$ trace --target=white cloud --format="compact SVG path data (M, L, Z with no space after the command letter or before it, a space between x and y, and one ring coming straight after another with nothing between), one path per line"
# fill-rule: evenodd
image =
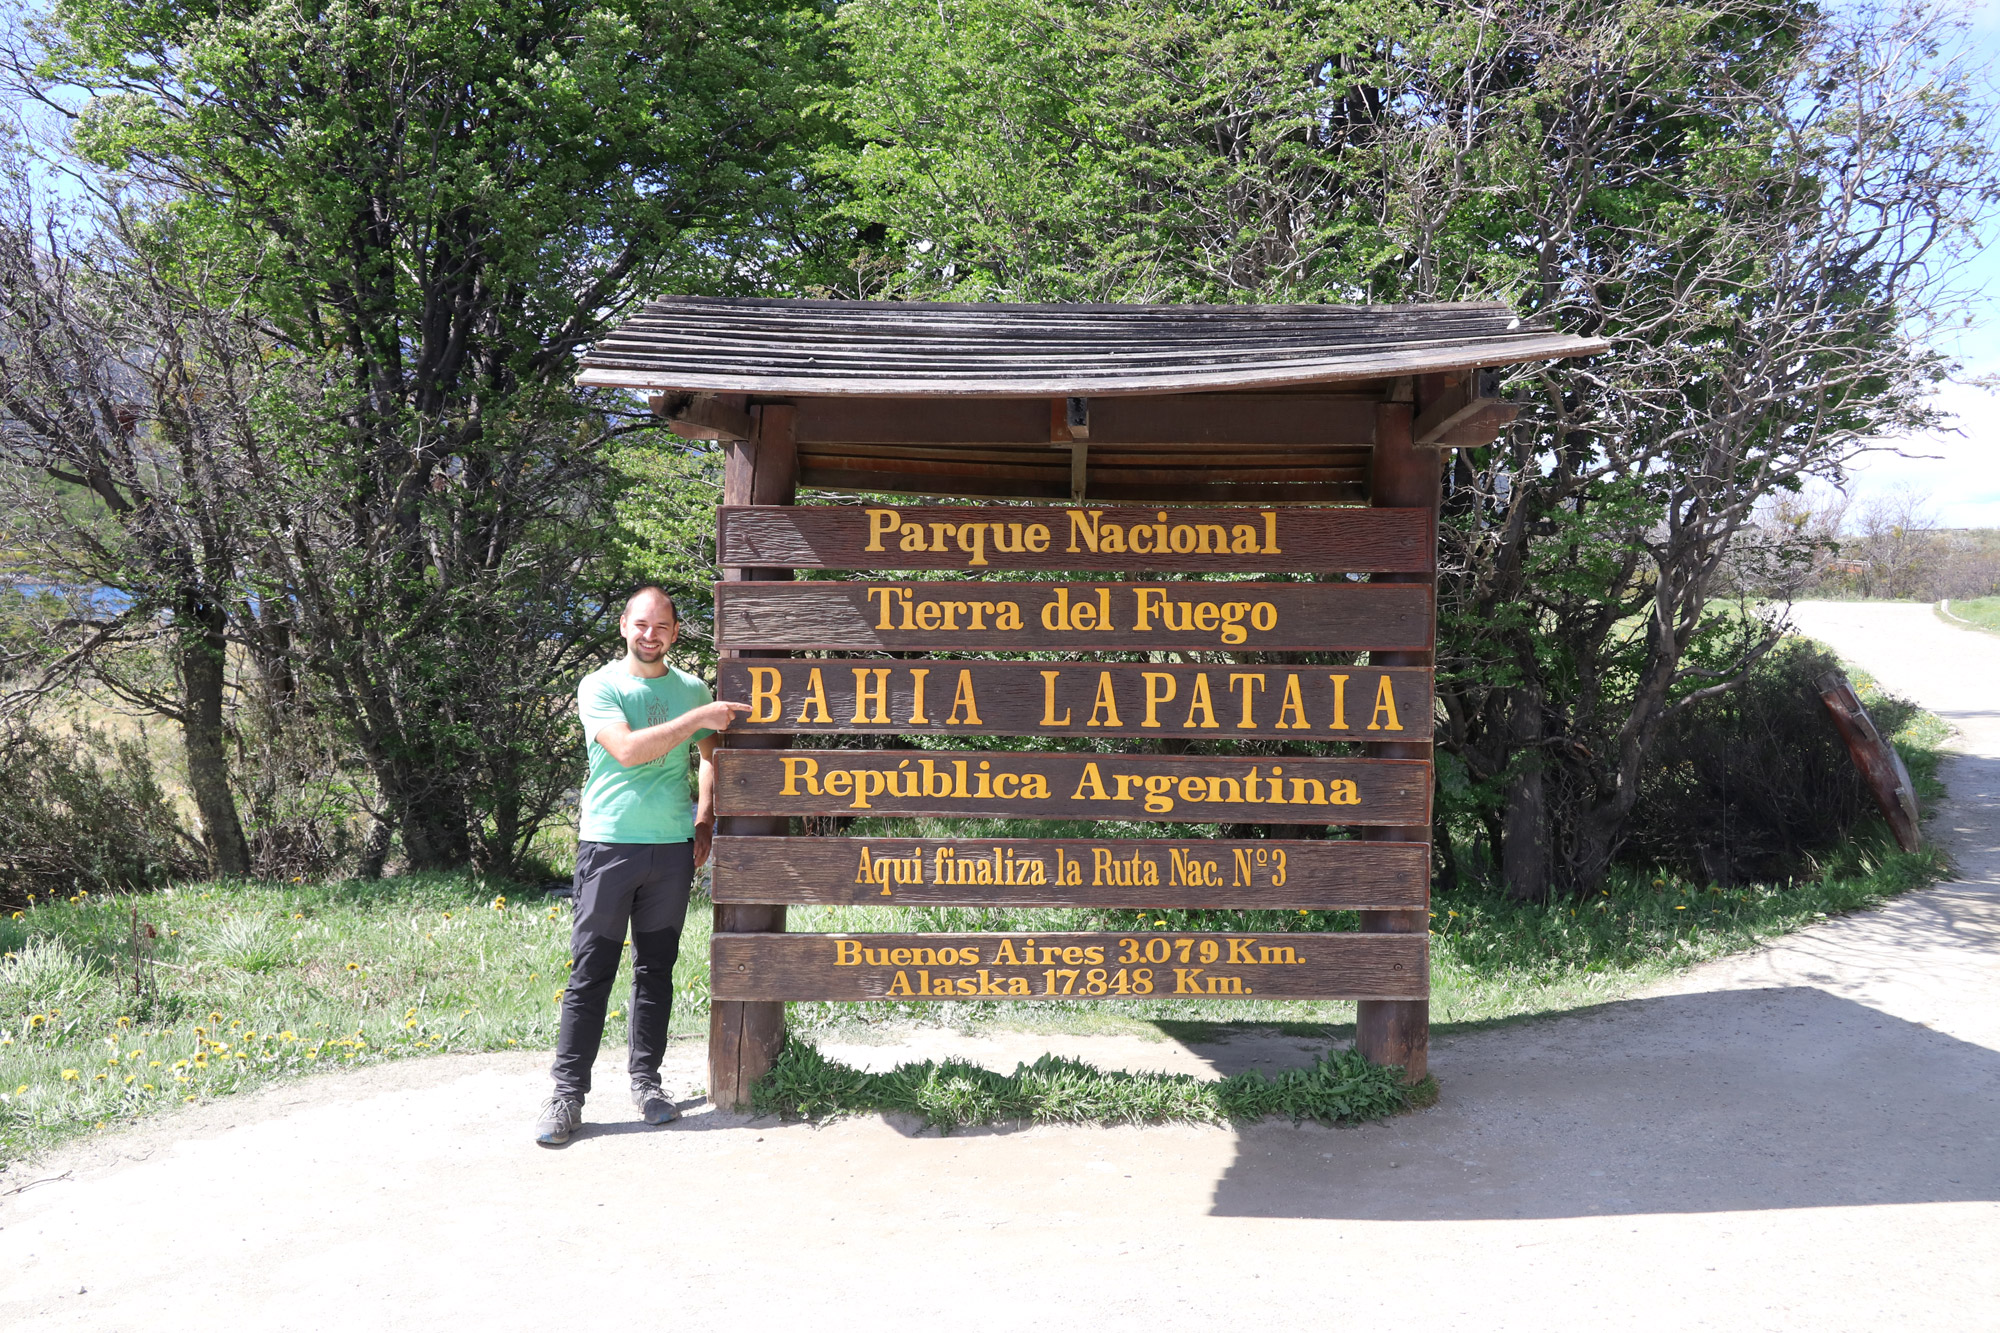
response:
M2000 527L2000 394L1962 384L1951 384L1938 395L1938 404L1956 418L1957 432L1939 431L1893 442L1898 453L1875 453L1859 459L1850 469L1849 493L1861 504L1890 492L1905 490L1927 497L1940 525L1953 528Z

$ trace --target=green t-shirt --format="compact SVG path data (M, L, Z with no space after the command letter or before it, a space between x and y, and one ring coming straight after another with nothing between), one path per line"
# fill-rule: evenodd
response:
M633 676L622 658L584 677L578 686L578 709L586 737L590 771L580 801L579 840L611 843L673 843L693 840L693 812L688 780L690 743L713 734L703 729L662 757L631 769L623 766L595 740L605 724L623 721L634 731L667 722L712 700L711 692L696 677L671 666L663 677Z

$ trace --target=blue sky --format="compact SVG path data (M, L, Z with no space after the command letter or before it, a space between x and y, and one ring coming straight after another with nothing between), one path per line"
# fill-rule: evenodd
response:
M1857 462L1850 472L1850 491L1857 509L1901 491L1926 500L1934 517L1946 527L2000 527L2000 394L1966 384L1952 384L1939 393L1938 404L1956 417L1958 428L1894 442L1895 452L1876 453ZM1965 377L2000 376L2000 217L1987 225L1987 247L1972 260L1964 277L1966 285L1980 289L1974 324L1946 346L1963 363ZM2000 0L1975 0L1969 7L1976 65L1993 77L2000 68Z

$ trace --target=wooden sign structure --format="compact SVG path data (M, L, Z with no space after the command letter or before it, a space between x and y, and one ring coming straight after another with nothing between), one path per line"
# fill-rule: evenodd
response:
M587 354L580 383L643 389L679 434L722 441L726 475L718 528L720 695L752 704L721 751L714 857L710 1097L738 1106L782 1045L784 1001L1230 997L1358 1000L1357 1045L1370 1059L1425 1073L1434 570L1441 449L1487 443L1511 416L1487 367L1605 350L1606 345L1533 327L1494 304L1411 307L1064 307L667 298L653 303ZM872 935L786 935L786 903L1353 909L1360 932ZM1158 821L1159 838L791 837L802 814ZM1359 742L1362 757L1137 753L1130 743L1149 738ZM1060 750L892 749L901 735L1061 737ZM1283 826L1285 836L1246 839L1175 836L1183 823ZM885 749L793 749L795 737L879 734ZM858 495L859 503L796 505L799 486ZM1314 839L1303 830L1338 825L1351 839Z

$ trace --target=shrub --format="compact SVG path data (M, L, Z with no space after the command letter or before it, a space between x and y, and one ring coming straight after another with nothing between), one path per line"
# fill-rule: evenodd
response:
M146 889L204 872L208 863L200 842L183 826L140 743L132 740L112 741L90 728L62 739L21 723L0 734L0 902L19 907L31 894L40 899L76 893Z
M1838 661L1804 640L1786 640L1759 662L1738 689L1699 703L1673 719L1659 738L1621 860L1669 867L1697 879L1720 884L1790 879L1809 869L1815 859L1842 843L1861 823L1877 815L1877 808L1819 696L1816 677L1841 666ZM1872 704L1870 711L1884 735L1893 735L1914 715L1915 707L1897 699Z

